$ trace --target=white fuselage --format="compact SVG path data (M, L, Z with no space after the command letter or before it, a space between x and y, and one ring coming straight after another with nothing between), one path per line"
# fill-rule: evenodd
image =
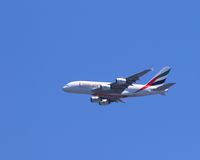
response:
M94 94L93 91L94 89L98 88L103 85L108 85L112 83L108 82L103 82L85 81L73 81L75 82L71 82L65 85L63 88L64 91L72 93L85 94ZM144 87L146 85L137 84L133 84L127 87L123 92L119 93L112 92L108 93L104 93L104 96L115 96L120 98L129 97L145 96L150 95L158 94L161 92L153 91L151 90L156 88L153 86L151 86L147 88L141 90L140 89ZM102 96L101 93L100 96ZM138 91L139 89L140 91Z

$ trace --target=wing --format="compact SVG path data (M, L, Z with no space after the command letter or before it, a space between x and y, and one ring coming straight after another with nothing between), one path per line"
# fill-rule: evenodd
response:
M143 71L133 75L127 78L126 78L128 82L132 84L133 83L135 83L138 79L139 81L140 77L144 76L144 75L153 70L152 67L151 69L147 69Z
M144 76L144 75L153 70L154 69L147 69L143 71L135 74L124 79L127 81L123 84L120 84L116 82L114 82L110 84L112 89L116 89L122 91L128 87L130 85L134 83L138 80L140 79L140 77Z
M92 89L93 93L93 94L97 94L100 95L98 94L110 95L114 93L116 94L120 94L122 92L130 85L134 83L138 80L144 75L151 71L152 71L152 69L148 69L133 75L126 78L121 78L119 79L123 79L123 83L118 83L117 81L109 84L106 86L110 88L108 89L103 89L103 87L102 86L97 88L93 90Z

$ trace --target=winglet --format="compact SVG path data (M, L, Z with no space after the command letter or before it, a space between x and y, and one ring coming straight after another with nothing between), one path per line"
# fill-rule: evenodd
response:
M154 70L153 66L151 69L150 67L150 71L153 71Z

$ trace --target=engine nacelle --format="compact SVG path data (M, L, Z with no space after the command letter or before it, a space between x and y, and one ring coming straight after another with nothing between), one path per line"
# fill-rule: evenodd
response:
M95 103L99 103L101 101L100 97L96 96L92 96L90 99L91 102Z
M99 103L99 105L109 105L110 103L111 102L107 99L102 99Z
M103 90L110 90L111 88L111 86L109 85L102 85L99 87Z
M126 84L127 80L123 78L117 78L116 81L117 84Z

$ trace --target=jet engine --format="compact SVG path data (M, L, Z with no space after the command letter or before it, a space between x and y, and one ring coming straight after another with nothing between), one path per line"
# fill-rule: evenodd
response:
M102 85L99 87L103 90L110 90L111 88L111 86L109 85Z
M117 78L116 81L117 84L126 84L127 80L123 78Z
M99 105L109 105L110 103L111 102L107 99L101 99L103 100L99 101Z
M100 97L96 96L92 96L90 99L91 102L95 103L99 103L101 101Z

